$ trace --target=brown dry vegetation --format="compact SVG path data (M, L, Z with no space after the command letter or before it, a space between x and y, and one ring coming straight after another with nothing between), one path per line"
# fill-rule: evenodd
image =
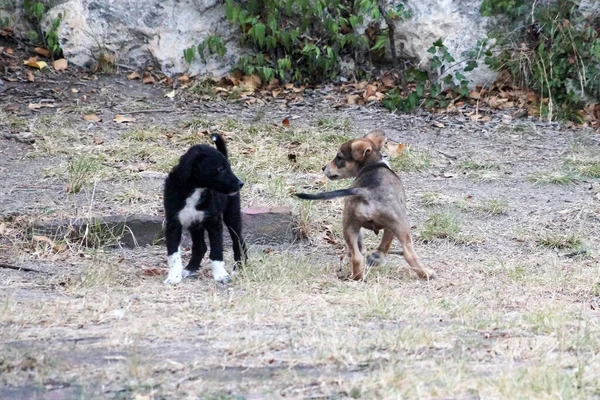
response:
M150 109L170 106L157 89L135 87L125 94L111 77L96 83L106 91L90 105L67 105L38 114L2 116L2 129L31 131L37 139L31 146L1 139L4 171L0 247L4 262L41 271L37 273L0 268L0 398L12 398L224 399L303 398L456 398L545 399L596 398L600 396L600 269L598 257L600 231L599 136L592 132L529 122L476 124L456 116L444 116L444 128L433 127L424 117L398 116L367 107L335 111L321 103L318 93L302 107L287 109L277 105L249 107L225 103L180 105L171 113L143 113L130 125L112 123L111 114L116 110ZM114 238L110 232L92 232L96 249L82 247L81 243L52 237L53 243L32 239L25 230L33 218L130 212L161 213L161 180L188 145L207 141L206 129L221 131L228 141L234 170L247 182L242 195L246 206L271 204L290 207L308 241L284 246L252 247L250 265L227 286L213 284L208 271L175 287L164 286L162 276L148 276L143 272L166 268L164 249L158 246L128 250L107 247ZM344 187L348 182L327 183L319 171L345 139L363 134L375 125L386 130L392 140L411 146L390 161L404 178L418 255L440 275L437 280L423 283L407 272L403 258L392 254L384 266L370 269L365 283L342 281L336 275L342 253L340 202L304 203L290 197L294 190L313 191ZM98 125L81 119L93 111L107 121ZM367 244L372 248L377 238L368 233ZM289 128L280 123L289 116Z

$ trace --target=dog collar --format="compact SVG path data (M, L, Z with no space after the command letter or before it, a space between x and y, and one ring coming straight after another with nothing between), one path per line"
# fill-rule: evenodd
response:
M375 169L382 168L386 168L391 170L388 164L382 161L379 162L374 164L372 164L368 165L362 168L359 173L358 175L361 175L370 171L377 170Z

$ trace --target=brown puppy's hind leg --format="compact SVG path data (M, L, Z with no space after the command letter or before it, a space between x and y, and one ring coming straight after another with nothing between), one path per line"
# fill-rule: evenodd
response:
M389 229L384 229L381 241L376 251L371 254L367 256L367 264L370 266L377 266L383 263L384 260L389 251L394 237L394 233Z
M395 233L401 243L403 247L403 254L405 259L409 265L411 270L413 270L420 278L425 279L431 279L435 278L435 272L428 268L424 268L421 266L416 253L413 247L412 239L408 230L407 226L403 229L399 227L395 229Z
M350 255L352 266L352 272L351 279L358 280L362 280L364 276L363 277L364 263L364 258L360 250L359 242L360 238L360 228L356 229L355 227L347 226L344 230L344 236L346 243L348 251Z

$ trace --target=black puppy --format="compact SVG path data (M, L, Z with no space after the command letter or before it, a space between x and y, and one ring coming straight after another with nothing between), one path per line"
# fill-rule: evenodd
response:
M214 280L223 283L230 282L230 277L224 267L223 256L223 222L227 226L232 240L235 261L234 270L247 258L246 245L242 237L242 228L239 191L244 183L234 175L228 162L226 145L222 137L216 133L210 136L218 149L206 145L196 145L191 147L180 159L178 164L171 171L165 181L164 194L164 202L166 221L165 232L168 256L169 272L165 284L177 284L185 277L197 271L207 250L204 235L205 229L208 233L210 246L210 257ZM183 269L180 250L181 237L183 229L188 229L192 239L192 255L187 267Z

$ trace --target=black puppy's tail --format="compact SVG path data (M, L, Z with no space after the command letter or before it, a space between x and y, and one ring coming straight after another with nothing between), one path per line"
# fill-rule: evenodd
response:
M228 158L227 150L225 142L221 135L217 134L218 133L215 133L211 134L211 139L215 144L218 150L227 158Z
M359 195L364 195L364 189L360 188L351 188L349 189L344 189L327 192L313 194L301 193L297 193L295 194L298 198L306 200L325 200L337 198L342 197L354 196Z

